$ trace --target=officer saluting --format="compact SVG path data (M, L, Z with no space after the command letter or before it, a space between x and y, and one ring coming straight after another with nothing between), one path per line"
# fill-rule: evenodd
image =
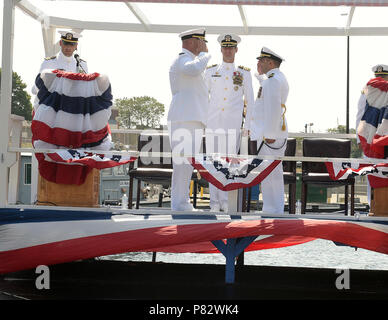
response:
M257 141L258 155L264 155L283 156L287 145L288 130L285 116L286 108L286 101L288 96L289 88L287 80L285 76L279 69L280 65L284 59L270 49L263 47L258 58L257 70L261 78L265 76L267 78L261 81L261 85L253 109L247 109L247 122L246 129L250 130L250 136L252 141ZM279 163L273 171L263 180L261 184L263 200L263 212L276 213L284 213L284 184L282 163Z
M81 36L80 34L72 31L63 31L59 31L61 38L59 44L61 49L57 55L51 57L45 58L45 60L42 64L40 68L40 72L45 69L59 69L71 72L81 73L88 73L88 69L86 61L79 58L79 56L73 53L77 50L78 40Z
M209 102L207 88L204 78L204 72L210 57L206 44L205 35L205 29L188 30L179 35L182 41L182 51L176 58L172 64L169 71L170 84L172 95L172 99L168 115L168 125L170 141L172 152L173 167L171 197L171 209L176 210L193 211L194 209L190 203L189 194L189 186L193 168L191 164L185 158L174 155L177 153L182 154L184 150L186 154L198 153L200 147L205 126ZM199 139L196 144L195 138Z
M210 108L207 116L206 139L206 153L237 154L240 147L240 135L244 106L244 97L247 104L248 108L252 108L254 101L250 69L242 66L235 66L235 56L238 51L238 45L242 40L236 34L221 34L217 39L220 44L223 57L222 63L211 66L207 68L205 75L209 90L210 98ZM220 190L210 183L210 206L212 211L228 210L227 206L228 200L227 192Z

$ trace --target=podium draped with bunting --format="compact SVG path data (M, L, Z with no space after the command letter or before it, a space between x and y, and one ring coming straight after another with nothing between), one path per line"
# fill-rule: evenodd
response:
M108 122L111 115L112 98L110 81L107 76L96 73L89 74L73 73L60 70L43 70L36 78L34 89L35 98L32 122L31 126L33 147L37 149L50 149L50 152L35 154L39 164L39 175L38 202L50 202L58 205L58 199L51 201L45 190L54 194L58 194L57 198L68 198L71 202L71 195L62 196L65 185L70 186L69 190L74 190L75 195L82 193L96 194L87 190L82 190L75 187L84 185L88 178L95 182L87 182L96 190L95 183L99 183L98 169L102 169L122 165L137 159L129 156L103 154L112 148L110 128ZM45 201L39 199L39 190L45 194ZM81 195L79 206L84 202L90 205ZM42 187L42 180L45 187Z

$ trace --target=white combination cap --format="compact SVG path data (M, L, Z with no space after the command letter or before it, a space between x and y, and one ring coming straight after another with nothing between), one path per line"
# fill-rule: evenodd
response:
M233 34L222 34L217 38L218 41L221 45L221 47L235 47L241 42L241 38L237 35Z
M194 29L185 31L179 34L179 36L181 39L182 40L193 38L197 38L201 40L203 40L207 42L205 38L205 34L206 32L205 28L201 28L197 29Z
M65 41L66 42L73 43L77 43L79 38L83 36L82 35L76 32L71 31L59 30L58 32L61 36L61 40Z
M388 73L388 66L383 64L381 64L374 66L372 69L372 70L375 74L376 75L387 75Z
M268 58L281 62L285 61L281 56L277 54L273 51L266 47L264 47L261 49L260 56L257 57L257 59L264 58Z

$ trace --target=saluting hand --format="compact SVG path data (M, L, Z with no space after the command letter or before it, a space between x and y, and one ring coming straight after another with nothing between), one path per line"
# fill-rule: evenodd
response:
M199 52L208 52L208 50L207 45L205 41L201 40L199 46Z

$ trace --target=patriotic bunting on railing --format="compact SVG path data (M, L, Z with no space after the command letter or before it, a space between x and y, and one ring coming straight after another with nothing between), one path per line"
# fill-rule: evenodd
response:
M367 175L370 184L372 188L377 188L384 187L388 185L388 163L376 164L366 164L339 162L326 162L325 164L329 174L330 178L334 180L341 180L346 179L350 177L361 176Z
M268 176L271 172L281 161L279 160L264 160L256 158L247 158L247 159L223 157L219 156L198 155L194 158L189 158L189 160L195 169L197 169L202 178L211 183L219 189L226 191L249 187L259 184L264 178Z

